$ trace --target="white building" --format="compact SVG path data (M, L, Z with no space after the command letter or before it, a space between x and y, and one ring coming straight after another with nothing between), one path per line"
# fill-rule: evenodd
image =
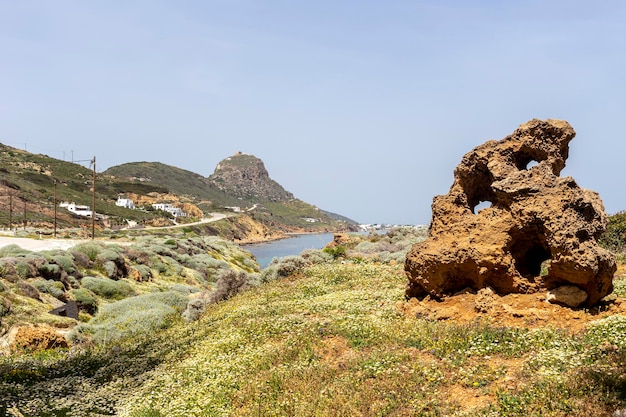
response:
M65 208L69 211L77 215L89 217L91 217L92 213L90 206L82 205L78 205L74 202L71 203L67 202L63 202L59 204L60 207Z
M152 207L157 210L161 210L167 212L171 214L175 217L185 217L186 213L183 212L181 208L175 207L171 204L167 203L154 203L156 204L152 204Z
M135 207L134 202L130 199L129 199L118 197L118 199L116 203L116 206L122 207L130 209L134 209Z

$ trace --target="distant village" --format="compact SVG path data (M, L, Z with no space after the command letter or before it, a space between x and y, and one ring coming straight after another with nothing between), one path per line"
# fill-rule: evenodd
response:
M93 211L89 205L80 205L73 202L61 202L58 206L66 209L77 216L92 217ZM160 210L171 214L175 219L179 217L187 217L188 213L170 203L155 203L150 205L156 210ZM129 209L136 209L134 202L130 199L119 197L116 202L116 206L123 207ZM95 213L95 219L101 219L106 217L101 214Z

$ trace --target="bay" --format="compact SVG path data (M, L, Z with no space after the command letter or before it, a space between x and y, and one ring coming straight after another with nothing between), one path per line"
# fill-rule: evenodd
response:
M333 233L323 233L321 234L305 234L270 242L245 245L242 247L253 254L262 269L267 267L274 258L279 258L287 256L298 255L305 250L310 249L321 249L333 240Z

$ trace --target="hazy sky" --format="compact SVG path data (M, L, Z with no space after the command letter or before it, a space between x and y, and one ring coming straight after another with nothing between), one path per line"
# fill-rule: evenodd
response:
M626 209L624 180L626 96L626 1L517 0L505 1L297 0L77 1L69 0L0 0L0 139L2 143L65 160L97 158L97 171L126 162L157 161L209 176L218 162L240 150L261 157L272 178L304 201L364 223L378 222L428 224L433 195L448 193L455 167L466 152L489 139L500 139L531 118L567 119L577 132L564 175L572 175L581 186L599 192L609 213Z

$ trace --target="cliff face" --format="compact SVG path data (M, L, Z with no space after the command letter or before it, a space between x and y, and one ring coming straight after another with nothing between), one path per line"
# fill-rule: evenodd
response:
M270 178L268 173L262 161L254 156L238 152L238 153L221 161L217 166L214 172L208 179L209 182L227 194L246 199L257 199L273 201L287 201L294 198L293 194L287 191L279 184Z

